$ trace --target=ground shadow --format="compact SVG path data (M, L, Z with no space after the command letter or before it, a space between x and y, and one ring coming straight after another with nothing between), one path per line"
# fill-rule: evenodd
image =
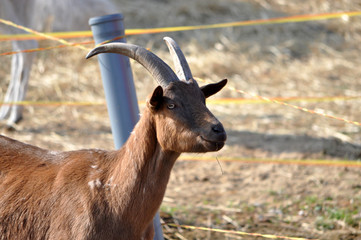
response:
M257 149L275 154L288 153L301 153L318 154L320 153L325 156L332 157L350 159L356 160L357 159L361 159L361 145L345 142L335 138L317 138L304 135L279 135L260 133L245 131L227 131L228 136L227 145L232 146L238 146L250 149Z

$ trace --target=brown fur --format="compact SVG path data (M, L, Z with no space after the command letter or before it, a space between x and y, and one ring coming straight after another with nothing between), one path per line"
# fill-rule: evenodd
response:
M226 136L224 130L220 133L210 129L215 126L222 127L218 121L205 106L206 89L202 91L194 84L187 84L183 82L175 82L165 89L158 87L150 97L144 113L125 145L118 151L108 151L92 149L66 152L55 152L46 150L10 139L0 135L0 239L133 239L152 239L154 233L152 220L162 201L173 165L181 152L202 152L219 150L223 146ZM221 84L215 87L216 92L222 88ZM173 103L175 108L168 109Z

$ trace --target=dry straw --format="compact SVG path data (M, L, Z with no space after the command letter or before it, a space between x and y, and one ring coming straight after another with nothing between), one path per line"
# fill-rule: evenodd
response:
M228 27L247 26L251 25L274 24L294 22L300 22L321 20L337 18L353 17L361 15L361 11L357 11L351 12L330 13L311 15L301 15L288 17L267 19L262 19L246 21L226 23L197 26L186 26L162 28L148 29L139 29L127 30L126 35L144 34L166 32L183 31L201 29L221 28ZM264 97L231 87L229 87L230 90L255 97L264 101L279 104L306 112L341 121L359 126L361 126L360 122L350 120L334 116L317 111L312 110L277 100L278 99ZM15 27L34 34L41 37L59 42L63 44L59 47L71 46L86 50L90 49L80 45L82 43L71 43L63 39L47 34L41 33L23 26L18 25L10 21L0 19L1 23ZM53 49L53 47L46 48L25 50L24 52L32 52L36 51ZM18 52L8 52L0 54L1 55L11 55ZM113 41L111 39L105 42ZM87 45L90 42L86 42ZM124 36L120 36L119 38Z

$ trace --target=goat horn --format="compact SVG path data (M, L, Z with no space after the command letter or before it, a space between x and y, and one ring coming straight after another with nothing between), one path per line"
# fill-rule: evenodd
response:
M169 49L171 56L172 56L175 67L175 71L179 79L187 82L188 80L193 79L192 74L186 59L183 53L178 45L172 38L168 37L164 37L163 39L166 43Z
M86 57L87 59L91 57L100 53L116 53L121 54L133 59L145 67L151 74L160 85L165 88L169 83L174 81L178 81L178 78L171 68L162 60L157 56L151 52L139 46L131 44L123 43L108 43L95 48L88 53Z

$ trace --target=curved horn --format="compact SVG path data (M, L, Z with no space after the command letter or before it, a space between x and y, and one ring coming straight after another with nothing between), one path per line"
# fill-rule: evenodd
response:
M179 79L187 82L188 80L193 79L193 77L190 69L186 59L179 46L178 45L172 38L168 37L164 37L163 39L166 43L172 56L175 67L175 71Z
M108 43L95 48L88 53L86 57L87 59L91 57L100 53L116 53L124 55L135 60L146 68L150 72L153 77L161 86L165 88L169 83L174 81L178 81L178 78L171 68L162 60L157 56L144 48L140 47L136 45L124 43Z

